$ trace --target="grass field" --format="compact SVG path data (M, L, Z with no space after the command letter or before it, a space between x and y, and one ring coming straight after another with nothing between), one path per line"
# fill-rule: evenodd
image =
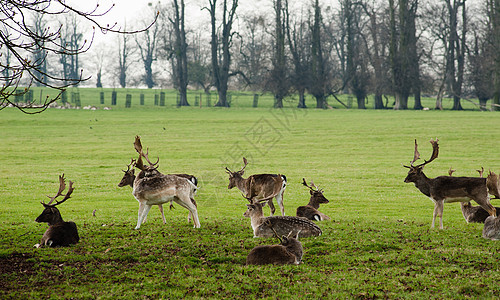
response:
M0 187L2 194L0 214L0 299L57 298L95 299L223 298L499 298L500 243L483 239L480 224L465 224L458 203L444 205L444 230L430 229L433 204L412 185L403 183L407 170L400 165L413 158L413 139L418 139L422 159L429 158L432 151L428 139L439 137L440 157L425 168L429 177L445 175L451 166L458 176L476 176L479 167L500 172L500 118L497 112L408 111L308 110L237 107L229 109L203 108L156 108L152 106L125 108L118 105L111 110L50 110L31 117L11 108L0 111L1 144ZM300 183L303 177L320 185L331 202L320 209L333 220L319 223L324 233L318 238L303 238L304 253L303 262L300 266L244 266L246 255L254 246L277 243L276 239L253 239L249 220L243 217L246 202L238 190L227 190L228 179L223 167L241 169L243 155L250 161L245 174L272 172L285 174L290 182L284 196L287 215L294 215L296 207L307 203L309 192ZM165 173L183 172L197 175L201 187L196 197L201 224L200 230L187 223L187 210L180 207L166 212L167 224L163 226L159 211L154 207L140 230L134 230L138 206L128 187L117 188L123 170L135 154L132 144L135 135L139 135L152 156L160 156L160 170ZM81 242L68 248L34 249L47 226L33 222L43 209L39 202L58 190L57 176L63 173L75 184L74 196L59 207L63 218L77 223Z

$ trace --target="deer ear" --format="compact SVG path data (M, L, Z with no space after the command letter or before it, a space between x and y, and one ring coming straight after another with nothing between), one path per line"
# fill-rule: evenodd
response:
M243 173L246 171L242 170L237 173L241 175L241 176L245 174Z
M309 191L311 196L312 194L313 196L313 191L312 190Z

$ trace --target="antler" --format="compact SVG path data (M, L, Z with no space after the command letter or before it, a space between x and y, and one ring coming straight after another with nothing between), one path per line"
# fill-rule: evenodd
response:
M323 191L319 189L319 187L314 184L312 180L311 182L311 186L309 186L306 182L304 177L303 180L302 184L309 188L312 191L321 192Z
M482 166L480 170L476 170L479 174L480 177L483 177L484 170L484 166L483 168Z
M244 165L239 171L235 172L233 172L227 167L225 167L226 173L231 174L238 173L238 172L242 172L244 170L248 163L247 159L244 156L243 158Z
M136 162L136 160L132 158L131 161L131 163L127 166L127 170L125 171L126 170L122 170L123 172L128 173L130 170L131 165L132 167L135 166Z
M410 162L410 166L405 166L403 167L410 168L417 168L422 167L436 159L438 156L439 150L438 141L439 141L436 137L436 140L431 139L430 142L432 144L433 150L431 157L429 160L425 160L424 163L414 166L415 161L419 159L420 158L420 154L418 151L417 141L415 138L415 144L414 157L412 161Z
M282 240L273 227L272 222L268 219L267 219L264 224L270 228L271 228L271 229L274 233L277 239L278 239L281 245L282 241Z
M50 196L46 196L51 199L47 205L43 202L41 202L41 204L47 207L48 206L53 207L62 203L68 199L70 198L70 196L74 189L72 186L73 182L69 180L69 185L67 193L64 196L63 200L59 201L56 200L56 204L52 204L52 203L57 197L61 196L66 187L65 181L64 174L63 174L59 176L59 182L60 184L59 189L56 195L52 197Z
M450 169L448 171L449 176L453 176L451 175L457 170L452 169L452 167L450 167Z
M136 163L136 167L137 167L142 170L145 168L145 167L142 161L142 157L144 157L149 164L149 167L156 167L159 162L159 156L155 163L152 163L149 159L148 154L149 150L148 147L145 154L144 154L142 146L140 139L140 136L136 136L135 139L134 146L135 150L139 153L139 157Z

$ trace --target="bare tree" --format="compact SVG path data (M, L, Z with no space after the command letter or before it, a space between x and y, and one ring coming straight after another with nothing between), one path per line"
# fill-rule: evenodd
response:
M230 7L228 5L228 0L222 0L222 21L220 25L222 31L219 38L217 20L217 0L209 0L209 6L203 9L207 9L210 15L211 23L211 49L212 71L214 85L217 89L219 97L218 101L214 106L225 107L231 106L227 100L228 81L230 76L236 73L230 74L231 56L231 51L232 41L234 33L232 28L236 15L236 10L238 6L238 0L231 0Z
M144 77L144 82L148 88L152 88L155 84L153 70L153 62L157 60L156 52L157 44L160 28L159 24L155 23L150 29L139 34L135 35L135 40L144 68L145 72ZM150 11L155 15L158 10L158 6L153 10ZM144 19L141 23L145 23ZM147 23L142 25L147 26Z
M3 53L9 53L9 62L0 59L0 70L5 83L0 88L0 110L10 105L16 107L26 114L39 113L45 110L52 102L56 101L67 87L88 79L83 77L81 71L75 78L66 78L62 76L50 74L43 70L43 66L48 57L57 56L62 54L74 55L86 52L92 44L93 36L79 44L77 48L73 46L59 43L64 25L50 27L48 25L38 34L29 23L28 16L32 14L62 16L74 14L81 20L85 20L104 32L109 31L113 32L128 33L115 28L116 24L111 26L102 26L95 19L107 13L113 7L102 9L97 5L89 11L81 10L72 6L64 1L40 1L6 0L0 2L0 47ZM36 104L34 100L30 103L20 105L13 100L13 96L25 94L35 82L58 91L57 95L40 100L40 104ZM43 58L36 60L30 58L41 49L45 51ZM18 89L23 80L28 80L26 88Z
M418 5L418 0L398 0L397 6L393 0L389 0L390 22L389 30L391 35L390 40L390 46L389 55L392 74L393 88L395 99L395 104L394 109L408 109L408 98L413 87L412 78L412 68L415 67L414 62L415 58L412 51L416 44L415 27L414 29Z
M305 92L310 82L309 80L309 70L311 53L310 52L311 48L309 46L311 42L309 33L307 29L307 23L303 20L292 21L288 7L288 0L285 3L285 11L284 15L286 24L286 32L288 45L291 54L293 66L293 71L290 77L291 83L294 89L298 92L299 96L298 108L306 108L305 97Z
M313 20L311 25L310 23L311 37L311 60L310 71L311 80L308 88L310 93L316 98L316 108L326 108L326 98L330 91L328 84L330 80L327 70L327 59L323 51L324 44L322 32L323 23L322 19L321 8L318 0L313 3Z
M500 110L500 51L498 51L500 48L500 0L487 0L488 14L488 18L491 24L491 48L494 52L494 65L495 73L494 71L493 99L493 103L492 108L495 110Z
M118 39L118 64L117 68L118 76L119 83L122 88L125 88L127 84L127 71L131 64L131 56L135 49L130 47L130 41L131 37L128 35L122 35L117 37Z

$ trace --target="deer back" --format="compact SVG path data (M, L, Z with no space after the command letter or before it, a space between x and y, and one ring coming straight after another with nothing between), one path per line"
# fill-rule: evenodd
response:
M258 246L252 249L247 257L246 264L249 265L280 264L300 264L303 254L303 250L302 245L297 238L283 236L282 239L281 244L277 245L268 245Z
M461 202L461 209L464 217L467 223L484 223L489 214L485 209L480 206L474 206L469 202L463 203L465 202ZM496 207L494 208L498 211L500 211L500 208Z
M319 211L315 208L311 206L307 205L305 206L299 206L296 211L296 216L299 217L308 218L306 219L320 221L321 219L321 215Z
M477 197L487 197L486 178L470 177L438 176L430 181L430 185L429 196L436 200L439 200L447 198L455 198L466 197L474 199Z
M192 182L185 178L174 175L168 175L160 174L156 176L141 176L142 170L134 181L134 186L133 195L137 198L146 198L157 197L162 194L165 195L175 196L183 192L188 193L191 198L193 197L196 189L195 185Z
M288 235L291 231L294 236L299 232L299 237L305 237L320 236L322 232L319 226L307 219L299 217L287 216L270 216L272 217L267 217L262 220L263 223L257 227L254 231L254 235L260 237L273 237L275 234L272 228L275 230L278 235ZM269 221L271 225L267 225Z
M268 198L272 196L278 195L284 187L286 180L284 175L276 174L255 174L246 179L246 184L247 198L252 199L256 197L260 199Z
M74 222L60 222L50 226L46 231L42 237L40 245L45 246L54 247L61 246L67 246L71 244L79 243L79 237L77 227Z

